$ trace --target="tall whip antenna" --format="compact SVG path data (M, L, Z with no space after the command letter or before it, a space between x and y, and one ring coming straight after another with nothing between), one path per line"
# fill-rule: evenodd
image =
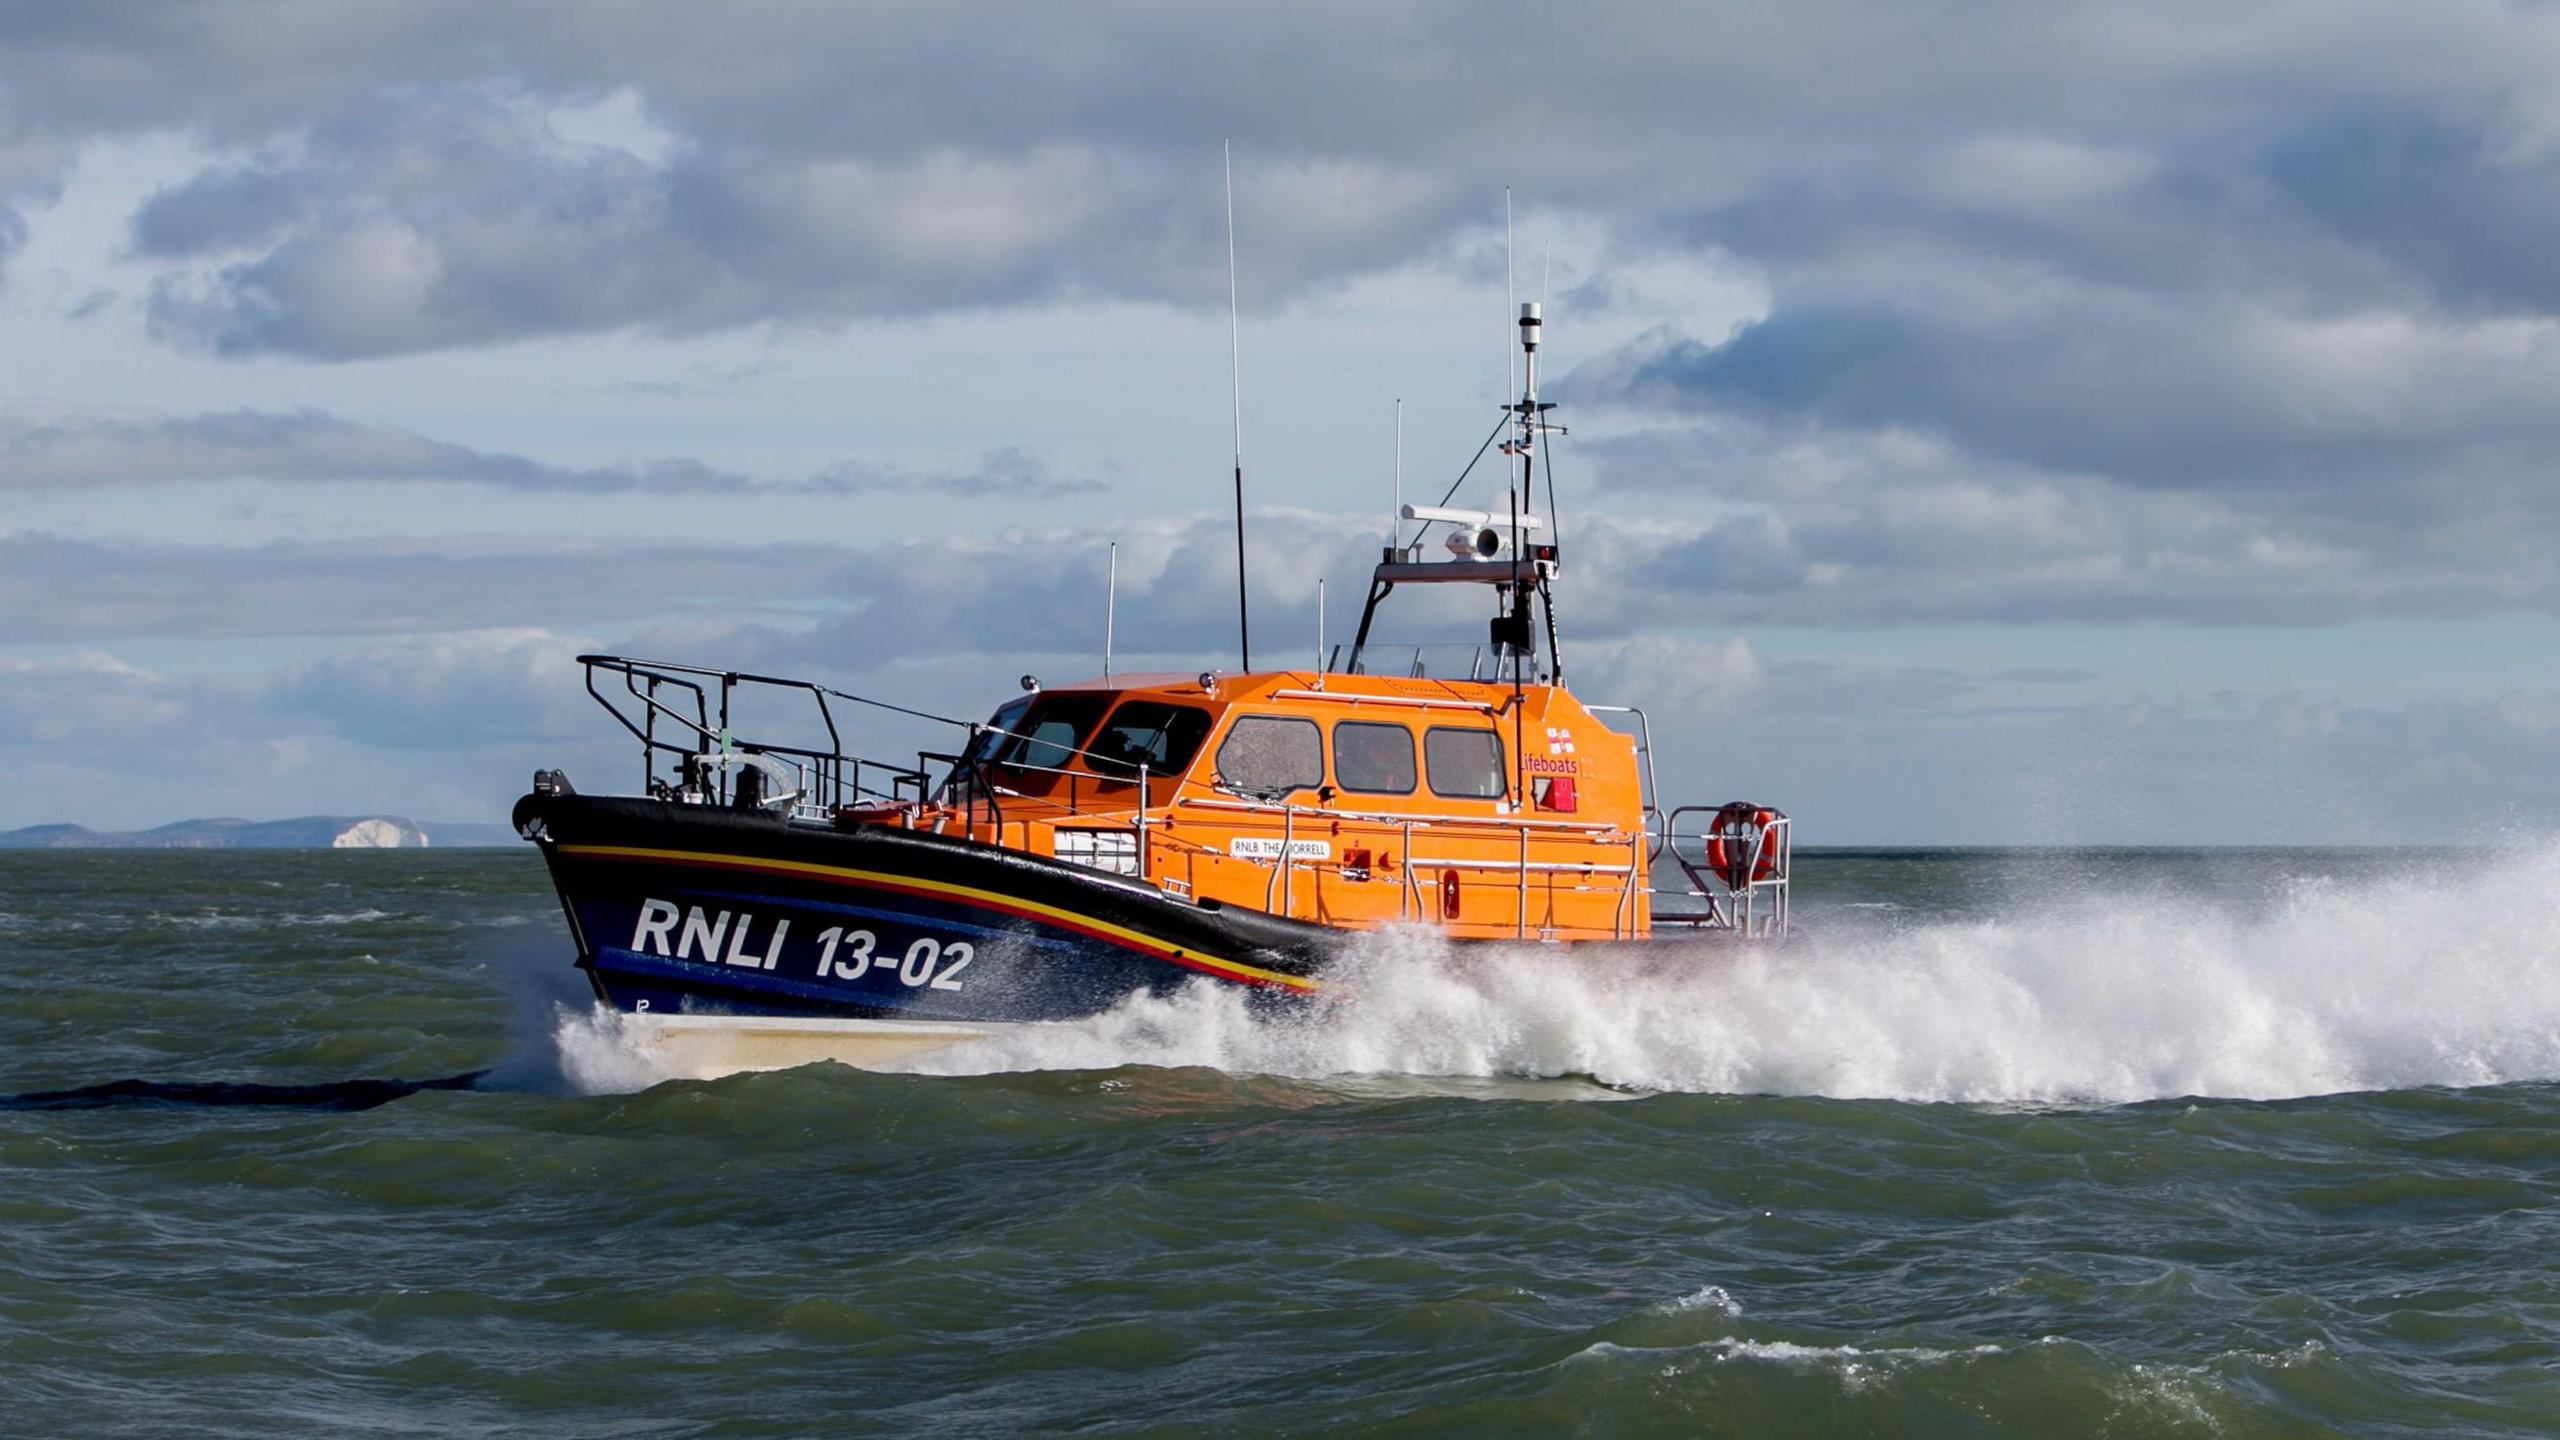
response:
M1102 674L1105 681L1110 677L1116 612L1116 541L1110 543L1109 550L1106 598L1106 624L1102 658Z
M1404 403L1400 397L1395 401L1395 420L1393 480L1394 493L1390 527L1388 534L1390 550L1401 547L1402 502L1401 495L1401 470Z
M1512 188L1506 185L1504 192L1505 208L1506 316L1517 311L1513 256ZM1506 360L1505 404L1509 404L1517 390L1516 352L1513 348L1513 337L1506 331L1504 345Z
M1245 552L1244 506L1241 461L1240 337L1232 184L1231 142L1222 142L1225 176L1227 243L1230 277L1231 342L1231 395L1234 443L1233 462L1238 570L1239 627L1241 666L1244 671L1251 672Z

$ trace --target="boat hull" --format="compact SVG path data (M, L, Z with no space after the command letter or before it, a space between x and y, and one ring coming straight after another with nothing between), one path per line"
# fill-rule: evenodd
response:
M1192 905L1120 878L971 841L871 825L838 830L787 823L768 815L653 800L532 793L516 806L517 828L541 845L597 997L701 1048L753 1051L768 1063L872 1055L888 1058L986 1035L994 1027L1077 1019L1194 981L1236 986L1279 1003L1313 994L1341 933L1250 911Z
M1018 1025L847 1018L651 1013L622 1015L619 1041L646 1057L651 1071L664 1077L707 1079L748 1071L787 1069L821 1061L861 1068L889 1068L932 1051L994 1038L1025 1028Z

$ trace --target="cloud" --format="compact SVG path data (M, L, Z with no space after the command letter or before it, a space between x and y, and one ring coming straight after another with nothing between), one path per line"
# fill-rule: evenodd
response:
M341 651L290 671L274 685L278 704L368 744L405 748L462 748L480 744L564 741L583 738L600 718L585 693L577 641L540 629L515 627L404 637Z
M2129 701L2071 667L1828 669L1789 663L1759 627L2143 622L2297 624L2560 609L2560 492L2547 483L2560 384L2560 104L2549 99L2560 12L2544 6L1960 4L1951 11L1762 6L1713 17L1605 3L1541 30L1539 83L1507 85L1529 10L1297 6L1238 17L1182 10L441 3L26 8L0 21L0 266L87 243L162 341L266 377L342 360L402 384L439 372L398 358L564 336L684 336L1120 303L1211 309L1226 298L1217 141L1234 137L1244 303L1250 310L1499 281L1501 186L1558 241L1556 340L1599 317L1638 339L1564 376L1568 663L1595 680L1647 681L1784 758L1775 777L1848 814L1865 802L1826 785L1900 786L1918 813L1957 814L2023 753L2135 805L2108 767L2178 767L2238 785L2252 768L2332 793L2397 750L2462 795L2495 798L2460 762L2544 765L2533 697L2392 709L2270 695ZM966 692L981 668L1082 666L1098 647L1105 542L1122 540L1122 651L1217 664L1234 651L1227 517L1180 514L899 542L791 546L468 538L218 547L0 535L0 638L51 645L323 635L342 649L325 678L266 675L247 694L137 672L106 650L49 678L117 734L138 734L169 706L252 730L301 704L304 752L396 770L427 746L398 725L472 691L522 698L550 680L536 635L593 635ZM513 491L1071 498L1097 486L1017 449L914 469L849 460L802 475L752 475L680 453L601 468L472 448L377 420L272 408L187 415L18 404L0 410L0 487L58 491L235 479L466 484ZM1329 576L1338 639L1375 550L1365 520L1272 510L1253 515L1257 660L1314 649L1313 581ZM21 240L82 157L133 139L189 168L120 216L70 212L29 251ZM1480 635L1483 596L1398 594L1388 633ZM721 393L740 375L681 363L620 393L667 401Z
M1572 379L1592 398L1855 433L1903 429L1936 433L1986 460L2106 477L2145 487L2248 492L2259 502L2391 489L2444 480L2470 462L2560 441L2560 422L2544 401L2560 384L2560 319L2453 320L2387 312L2316 317L2270 311L2247 301L2096 293L2057 280L2050 292L1988 311L1963 294L1925 295L1915 284L1901 298L1780 304L1765 318L1716 343L1660 339L1600 361Z
M1053 474L1041 458L1013 446L990 451L971 469L928 471L840 463L795 481L760 481L689 458L666 458L616 467L565 467L431 439L398 427L361 423L311 410L282 413L246 409L181 416L134 409L0 401L0 489L91 489L108 486L250 479L276 481L419 481L481 484L522 491L815 494L934 491L965 497L1039 499L1100 492L1100 481Z
M1118 640L1123 654L1154 653L1186 667L1235 663L1232 519L1197 513L1063 526L966 530L930 540L846 544L505 537L283 541L241 547L105 541L34 533L0 535L0 643L97 643L121 638L382 635L529 625L558 629L692 625L701 644L738 647L742 665L866 669L923 655L1098 655L1110 542L1119 542ZM1708 439L1651 435L1609 461L1653 484L1730 480L1718 512L1704 519L1567 511L1561 610L1568 651L1677 635L1696 625L1881 626L1990 623L2330 624L2376 616L2430 618L2560 613L2560 562L2529 528L2464 549L2374 533L2342 544L2195 495L2116 491L2094 480L1977 468L1945 444L1908 436L1862 448L1806 446L1756 474L1719 471ZM1315 652L1317 579L1329 581L1328 640L1348 641L1379 542L1369 517L1269 508L1249 517L1256 661L1301 664ZM1492 602L1472 586L1404 587L1382 608L1377 643L1479 642ZM889 483L875 474L844 481L853 489Z
M0 644L73 644L120 638L236 639L253 637L394 635L537 624L560 628L636 623L636 618L703 613L743 618L825 588L850 557L839 547L816 545L633 544L581 539L457 538L274 543L242 547L98 541L24 532L0 537Z
M2099 472L2051 469L1979 453L1939 431L1830 425L1802 417L1724 415L1690 426L1641 431L1569 453L1598 476L1612 512L1644 505L1711 519L1687 522L1683 542L1654 553L1611 551L1612 574L1660 575L1656 593L1667 607L1686 601L1722 623L1850 624L2160 620L2200 624L2324 624L2371 616L2444 617L2551 612L2560 605L2560 568L2547 543L2560 503L2520 458L2511 466L2462 448L2405 460L2414 468L2394 481L2372 456L2322 482L2137 483Z
M1655 313L1658 325L1555 386L1658 455L1702 437L1757 487L1757 513L1717 514L1690 587L1733 596L1735 618L2102 617L2297 618L2548 606L2550 562L2523 538L2560 523L2541 459L2560 443L2560 235L2560 109L2541 100L2560 11L2469 7L2421 17L2385 4L2282 8L2242 24L2217 7L1985 6L1974 20L1776 10L1706 25L1605 6L1548 41L1547 85L1492 87L1500 28L1421 5L1363 13L1358 46L1322 7L1247 21L1148 11L1099 28L1032 11L1005 16L1003 46L929 8L840 16L797 9L460 11L392 4L355 15L286 5L55 22L0 50L0 83L58 139L183 128L214 158L140 205L130 235L160 336L218 352L350 359L628 329L675 335L1115 300L1207 307L1224 298L1214 136L1236 135L1247 303L1280 306L1361 277L1433 269L1488 278L1502 257L1482 217L1515 179L1566 241L1564 310ZM559 467L315 417L227 416L149 436L47 439L0 480L153 472L438 474L522 488L721 491L765 482L684 458L606 470ZM820 490L1056 499L1094 488L1002 449L969 468L915 474L849 462L797 480ZM1641 482L1697 515L1728 500L1729 479L1678 463ZM1782 459L1833 465L1834 481L1779 481Z
M10 127L5 111L0 111L0 277L4 277L8 262L25 243L29 232L24 208L47 203L58 197L71 160L66 148L56 137L42 130Z
M157 825L190 813L276 818L297 814L381 811L432 820L499 820L535 765L568 765L601 778L629 753L578 686L573 639L537 631L497 630L369 642L309 662L197 673L156 672L94 650L51 659L0 661L0 760L32 775L0 810L0 828L63 819L112 828Z
M134 217L134 253L165 268L152 308L164 336L228 353L372 356L631 327L672 335L761 323L814 324L1101 297L1212 305L1223 287L1216 141L1234 136L1252 302L1270 303L1446 252L1509 182L1540 206L1603 223L1628 249L1724 247L1783 276L1867 253L1884 234L1986 257L2043 257L2120 281L2210 273L2239 288L2371 294L2377 285L2512 310L2546 308L2544 174L2556 126L2539 101L2554 20L2534 7L2281 6L2240 20L2216 5L1982 4L1924 14L1795 7L1702 20L1637 4L1596 6L1540 36L1539 84L1486 83L1516 70L1518 21L1419 3L1221 15L1131 7L1108 16L896 5L839 13L787 5L366 6L275 3L14 21L0 72L13 106L69 138L185 130L222 154ZM2416 191L2462 223L2415 229L2391 198Z
M2559 695L2522 689L2486 697L2436 696L2389 704L2300 691L2020 698L2011 681L1938 667L1897 669L1798 663L1773 665L1749 703L1701 718L1674 706L1653 711L1664 804L1750 798L1776 803L1799 817L1798 843L2482 845L2560 823Z
M827 323L1098 297L1205 300L1217 285L1214 174L1201 156L1183 176L1160 154L1063 138L974 146L945 143L891 153L810 153L765 141L709 135L656 157L564 136L549 99L496 82L405 94L239 163L206 171L153 197L133 219L135 254L165 265L148 302L155 335L225 354L277 352L344 360L625 327L681 336L766 322ZM1262 207L1260 280L1398 259L1450 213L1440 185L1372 159L1287 156L1248 177L1240 202Z
M2275 190L2316 220L2420 278L2435 298L2452 307L2483 314L2560 313L2560 143L2560 133L2548 128L2560 115L2522 113L2508 106L2474 118L2403 106L2350 113L2291 138L2269 154L2266 172Z
M840 463L813 474L796 488L822 493L847 494L909 493L926 490L968 498L1050 499L1102 493L1110 487L1097 479L1053 475L1042 458L1010 445L986 453L973 469L953 472L919 472L893 467Z

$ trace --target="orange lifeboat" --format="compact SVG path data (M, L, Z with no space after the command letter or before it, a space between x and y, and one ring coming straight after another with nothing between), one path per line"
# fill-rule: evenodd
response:
M983 722L944 716L802 680L613 656L583 656L589 692L642 749L644 796L581 796L558 771L543 771L515 809L516 829L543 849L598 1001L700 1046L766 1044L830 1058L911 1053L1015 1025L1078 1019L1177 984L1227 983L1268 1004L1320 992L1353 933L1423 925L1452 940L1581 945L1643 941L1667 925L1769 939L1785 933L1791 825L1784 813L1752 802L1663 810L1655 796L1652 744L1641 709L1585 703L1564 686L1551 591L1561 572L1560 539L1532 506L1553 405L1537 400L1538 305L1520 315L1526 369L1500 509L1399 505L1398 531L1376 565L1352 644L1306 669L1112 676L1045 687L1034 678ZM1488 593L1494 613L1480 640L1449 646L1390 646L1371 633L1384 601L1417 585ZM838 724L858 708L951 727L953 749L884 761L847 751ZM769 705L805 708L796 727L764 731ZM1429 559L1425 542L1440 525L1456 532L1449 559ZM1667 857L1689 883L1656 891L1656 862Z

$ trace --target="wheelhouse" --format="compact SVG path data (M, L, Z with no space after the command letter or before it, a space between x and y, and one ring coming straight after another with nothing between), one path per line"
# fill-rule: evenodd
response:
M1241 906L1346 929L1421 922L1462 936L1588 940L1640 936L1649 922L1647 794L1638 744L1559 688L1303 671L1238 676L1135 676L1026 693L997 708L960 750L900 771L820 753L815 771L795 757L786 780L729 788L728 799L835 826L889 824L1090 867L1198 904ZM687 753L687 772L748 771L811 751L739 745L736 764ZM610 657L588 657L592 666L648 675L654 667ZM922 764L946 763L940 784L928 784ZM723 676L723 690L761 677Z

